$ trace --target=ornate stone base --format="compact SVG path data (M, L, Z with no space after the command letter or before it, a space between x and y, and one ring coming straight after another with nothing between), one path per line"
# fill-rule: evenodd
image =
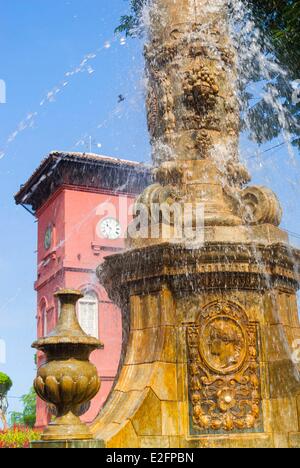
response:
M66 415L64 417L58 418L53 422L52 421L44 431L42 436L42 440L46 442L54 441L56 442L60 440L65 441L66 439L69 441L73 440L77 441L82 440L86 441L88 440L92 440L93 438L88 426L81 422L80 418L76 416L70 412Z
M282 243L270 243L266 238L264 243L207 242L201 249L188 249L184 246L168 244L148 247L109 257L99 275L111 298L123 308L125 321L130 317L126 357L118 381L109 401L91 428L94 436L105 441L106 448L146 447L153 448L248 447L300 447L300 383L299 368L292 361L292 347L295 340L300 339L300 329L296 297L298 278L299 253ZM268 226L261 226L262 233L268 231Z

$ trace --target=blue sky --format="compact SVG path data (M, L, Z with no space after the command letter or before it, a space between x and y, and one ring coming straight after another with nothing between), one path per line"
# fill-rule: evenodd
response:
M144 107L142 44L136 40L124 41L124 38L114 36L114 29L121 14L127 11L127 3L123 0L100 1L96 0L1 0L0 58L0 79L5 80L7 87L7 103L0 106L0 158L0 178L0 207L1 213L0 248L0 336L7 344L7 364L0 364L0 370L9 374L14 382L10 400L10 410L19 409L20 404L17 397L28 391L34 376L33 353L29 347L35 338L36 325L35 321L36 305L33 285L36 274L36 221L21 207L15 207L13 195L25 181L48 152L55 149L77 151L88 150L88 146L79 142L91 136L96 143L101 144L101 150L93 147L94 151L140 161L149 161L150 155ZM284 146L255 157L257 148L243 137L241 144L243 158L247 160L255 183L268 185L278 193L285 211L283 226L295 232L300 232L299 175L299 155L290 156ZM125 102L118 104L119 93L125 96ZM274 143L270 143L261 150L271 147Z
M0 338L7 343L7 363L0 366L0 370L9 374L15 383L10 396L17 397L28 391L34 376L33 353L30 346L35 337L35 316L36 306L33 285L36 274L36 226L34 218L21 207L15 207L13 195L33 171L47 153L53 149L80 151L89 149L86 145L76 144L90 136L102 146L100 150L93 146L94 151L140 161L149 160L150 155L143 102L143 63L140 41L130 41L124 45L122 38L113 36L120 16L128 7L124 0L101 1L97 0L15 0L11 2L4 0L1 3L0 62L0 79L5 80L7 88L7 103L0 106L0 152L6 153L0 161L0 207L2 220L0 234L1 243L0 260L1 291L0 314ZM15 135L15 131L23 127L22 123L32 113L35 117L28 120L29 127ZM19 401L13 397L10 401L10 409L20 408ZM57 89L61 89L53 102L47 94ZM119 93L127 97L125 102L118 104ZM91 56L80 72L80 65L86 56ZM15 139L7 143L12 134Z

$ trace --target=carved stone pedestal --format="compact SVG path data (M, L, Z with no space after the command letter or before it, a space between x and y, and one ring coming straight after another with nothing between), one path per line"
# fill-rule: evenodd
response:
M94 436L104 440L107 447L191 448L214 447L300 447L300 388L299 369L292 359L293 344L300 336L296 294L298 286L298 268L294 266L300 260L300 254L283 243L270 243L207 242L200 249L190 249L181 245L163 244L134 250L107 258L104 269L99 270L99 275L111 297L130 317L130 322L126 357L116 386L106 406L91 428ZM283 233L273 226L274 238L282 239ZM261 226L262 234L269 226Z

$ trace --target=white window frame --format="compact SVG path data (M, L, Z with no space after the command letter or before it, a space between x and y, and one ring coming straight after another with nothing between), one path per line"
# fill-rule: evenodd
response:
M89 335L99 339L99 300L97 295L93 290L89 290L84 292L83 291L84 297L78 301L77 314L78 320L83 330ZM82 316L84 312L81 308L83 305L92 307L90 309L93 310L93 316L92 320L93 326L93 330L89 329L85 326L85 320Z

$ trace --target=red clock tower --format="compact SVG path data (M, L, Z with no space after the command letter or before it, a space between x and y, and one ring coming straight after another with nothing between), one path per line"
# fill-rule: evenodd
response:
M104 349L94 352L91 359L97 367L102 383L101 391L92 403L90 408L84 416L85 421L92 421L98 413L112 388L119 364L122 342L122 323L120 311L108 298L104 289L98 283L94 272L105 256L123 250L126 230L130 217L130 207L136 197L151 181L150 171L139 163L91 154L53 152L48 156L16 195L16 202L31 210L38 222L38 256L37 279L35 286L37 293L37 331L38 337L46 336L56 325L59 314L59 306L54 297L54 292L61 288L79 289L85 295L78 305L78 317L82 327L87 333L100 339ZM37 411L37 426L41 427L47 424L49 419L49 412L44 402L38 400ZM43 362L43 354L38 354L38 366Z

